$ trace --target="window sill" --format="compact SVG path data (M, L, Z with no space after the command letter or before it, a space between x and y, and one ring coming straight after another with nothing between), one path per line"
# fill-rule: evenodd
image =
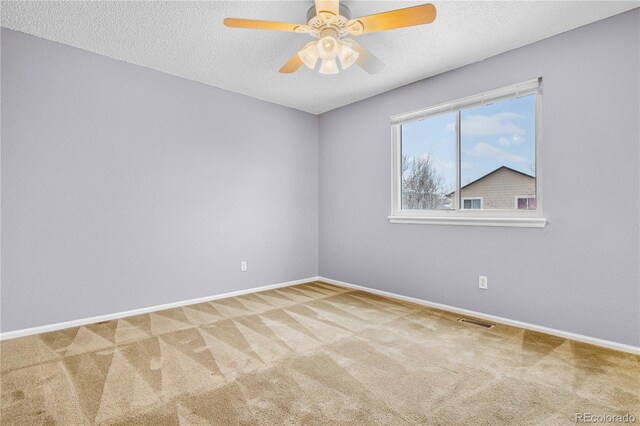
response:
M453 225L476 226L518 227L535 228L544 228L546 224L546 218L532 217L521 218L505 217L495 217L491 218L485 217L434 217L400 216L389 216L388 218L390 223L420 224L437 225Z

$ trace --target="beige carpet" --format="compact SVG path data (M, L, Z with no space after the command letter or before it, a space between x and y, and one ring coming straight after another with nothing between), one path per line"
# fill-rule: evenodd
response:
M457 322L457 315L322 283L300 285L1 342L1 424L50 424L69 425L92 424L176 425L235 424L373 424L486 425L513 424L575 424L576 413L635 415L640 423L640 357L502 325L489 330Z

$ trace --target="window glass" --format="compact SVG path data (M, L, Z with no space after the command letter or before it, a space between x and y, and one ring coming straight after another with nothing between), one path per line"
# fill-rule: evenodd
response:
M536 198L525 197L523 198L518 198L517 201L517 209L522 210L535 210L537 207L536 202Z
M524 196L524 209L535 209L536 183L536 164L535 129L536 95L531 95L461 110L460 115L461 138L460 145L460 186L461 198L478 197L483 199L482 209L495 209L506 210L521 209L520 202L515 206L514 197ZM533 207L529 207L528 197L533 199Z
M482 207L482 200L478 198L476 199L463 199L463 208L466 209L481 209Z
M433 116L419 121L402 124L401 129L401 197L402 209L429 209L433 210L453 208L451 199L456 187L456 134L455 130L456 112Z

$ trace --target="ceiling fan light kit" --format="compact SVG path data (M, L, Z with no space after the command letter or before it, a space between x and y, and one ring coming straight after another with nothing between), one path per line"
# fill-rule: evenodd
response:
M321 59L321 64L318 71L323 74L335 74L339 72L336 59L339 60L341 69L345 70L355 63L359 56L359 52L354 50L349 42L329 36L326 36L316 42L311 42L300 51L297 54L304 64L310 69L314 70L319 59Z
M385 65L367 50L352 39L344 38L349 35L353 36L430 23L435 20L436 10L432 4L427 4L375 14L351 20L351 11L337 0L316 0L314 6L310 8L307 14L307 24L294 24L279 22L234 18L226 18L223 23L228 27L283 31L310 35L318 40L309 43L298 52L280 69L280 73L292 73L298 70L303 64L314 71L320 61L318 72L322 74L337 74L341 70L346 70L355 63L372 75L380 71Z

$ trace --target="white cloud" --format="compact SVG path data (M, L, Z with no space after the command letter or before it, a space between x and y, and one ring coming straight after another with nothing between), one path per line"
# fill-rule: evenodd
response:
M505 135L522 136L525 134L525 130L513 122L525 118L522 115L511 112L495 113L491 116L483 115L472 115L464 118L462 124L462 136L490 136Z
M520 145L524 142L524 138L522 136L514 135L510 136L512 137L500 137L498 140L499 143L504 146L513 146Z
M517 163L526 162L526 160L524 157L507 152L501 149L489 144L485 143L478 143L471 149L465 149L464 152L468 155L478 157L491 157L502 161L519 162Z
M431 157L428 155L422 155L420 158L424 160L430 158L432 162L433 167L438 170L442 172L449 170L455 170L456 166L456 162L450 160ZM473 162L469 161L461 161L461 169L469 169L474 168ZM413 157L408 157L409 164L417 160Z
M455 169L455 162L449 160L436 158L432 158L434 168L435 168L441 171Z

